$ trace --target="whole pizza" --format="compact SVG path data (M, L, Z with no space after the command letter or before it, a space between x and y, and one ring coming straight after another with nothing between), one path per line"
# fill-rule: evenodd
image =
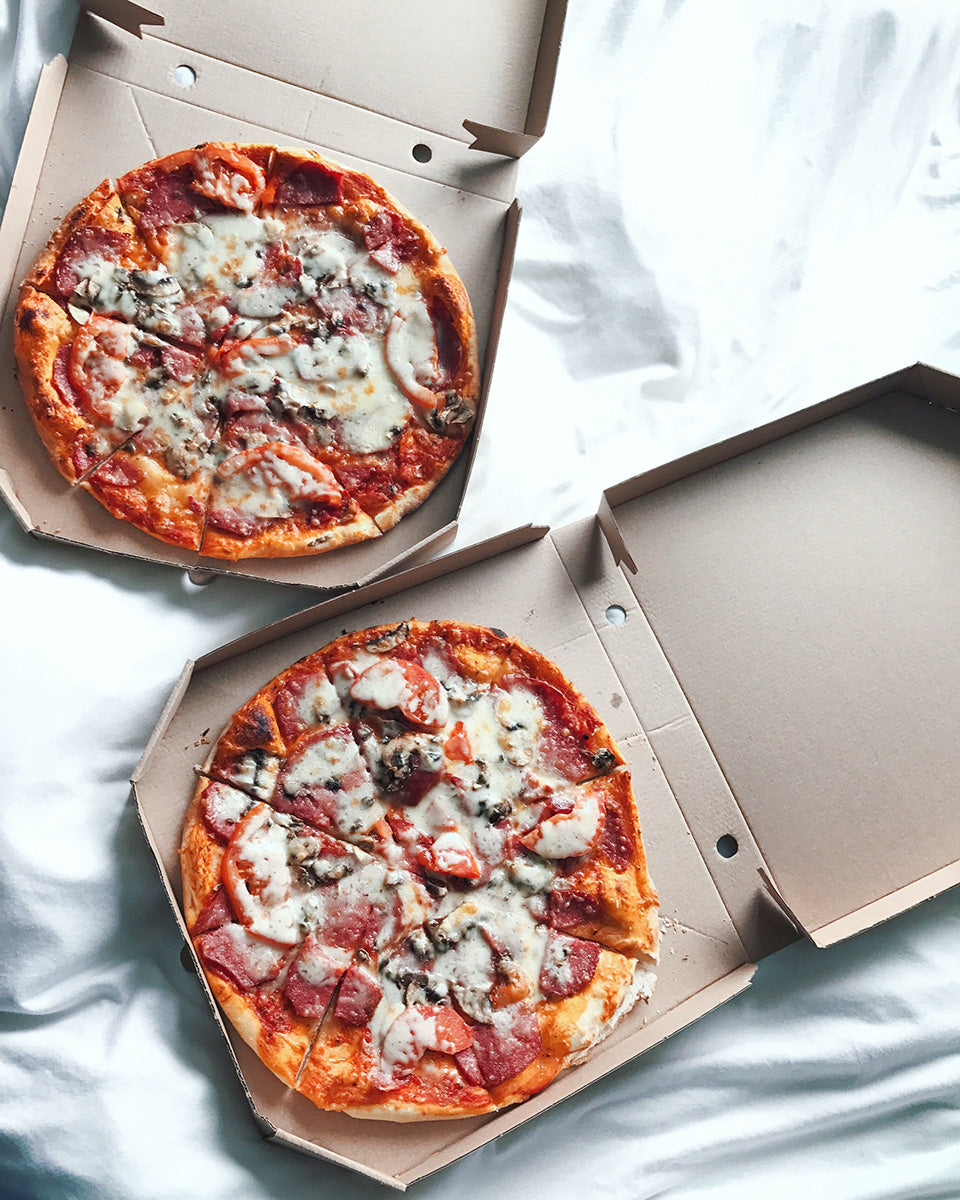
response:
M222 559L314 554L381 534L424 500L460 453L474 418L479 388L475 325L467 294L436 238L365 174L340 167L311 152L267 146L211 143L155 160L97 188L66 217L22 287L15 319L15 348L21 385L39 434L61 474L97 498L110 512L161 540Z
M236 712L204 767L184 828L181 852L185 917L199 961L226 1016L272 1071L322 1108L390 1120L474 1115L516 1103L543 1089L564 1067L583 1058L636 1002L651 995L658 945L657 895L648 875L631 782L620 752L590 705L547 658L494 630L453 622L409 622L348 633L280 673Z

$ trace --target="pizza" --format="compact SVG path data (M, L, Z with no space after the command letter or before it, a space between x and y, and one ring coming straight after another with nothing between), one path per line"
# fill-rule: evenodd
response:
M116 515L166 542L223 560L313 554L381 535L428 496L460 453L473 423L480 386L475 325L467 293L437 239L365 174L338 166L309 151L211 142L156 160L100 185L66 217L22 286L15 318L15 349L21 386L40 437L61 474Z
M184 915L196 954L217 1000L239 1033L276 1075L324 1109L389 1120L477 1115L519 1102L543 1089L565 1067L581 1060L654 985L658 945L658 897L648 874L631 781L620 752L594 710L546 657L497 631L452 621L409 622L348 633L284 670L238 710L204 762L185 823L181 849Z

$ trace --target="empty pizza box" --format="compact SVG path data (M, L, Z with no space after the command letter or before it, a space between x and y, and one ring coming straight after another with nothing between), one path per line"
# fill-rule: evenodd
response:
M480 1118L395 1125L322 1112L279 1082L233 1032L220 1022L253 1111L265 1135L402 1188L526 1121L669 1036L747 987L759 958L805 934L823 947L878 923L960 881L960 814L954 799L960 768L960 693L955 679L960 641L960 381L919 364L607 490L598 516L555 531L526 527L323 603L208 654L185 668L132 780L140 815L182 930L177 848L198 765L237 706L287 665L348 629L409 618L450 618L499 628L549 655L594 704L622 748L631 770L651 872L660 892L663 936L658 986L583 1064L562 1073L544 1092L514 1109Z
M424 0L413 6L384 4L374 0L290 0L268 7L252 2L157 0L152 11L126 0L81 0L82 11L68 62L58 57L43 70L0 232L0 295L6 302L0 340L0 491L25 529L46 537L155 562L325 589L355 586L435 551L453 539L480 432L509 280L519 215L514 196L519 156L544 133L565 12L565 0L500 0L467 6ZM428 500L381 538L315 557L225 563L162 543L111 515L87 493L75 494L53 465L34 430L14 375L11 329L18 285L65 214L105 177L114 177L155 157L207 140L278 142L315 148L346 166L368 171L433 231L448 252L470 295L477 322L482 375L480 411L471 442Z

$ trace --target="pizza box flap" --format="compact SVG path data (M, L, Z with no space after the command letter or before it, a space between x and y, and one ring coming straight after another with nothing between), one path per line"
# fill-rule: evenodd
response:
M43 537L184 568L331 590L353 587L431 553L452 540L479 438L504 309L519 220L514 194L516 163L494 154L470 149L463 141L435 136L432 161L420 164L410 153L421 134L403 123L214 58L195 56L196 77L189 89L178 84L175 73L182 51L167 41L135 37L88 14L81 14L68 63L60 57L44 67L0 230L0 299L6 309L0 334L0 381L11 402L0 404L0 492L26 530ZM481 366L480 406L471 441L429 498L384 536L327 554L286 559L254 559L231 564L166 544L111 516L95 499L64 481L41 446L14 376L12 325L17 283L25 275L65 213L105 177L114 177L137 164L206 139L263 140L312 146L351 167L369 171L443 241L467 288L476 315Z
M662 770L600 633L605 614L589 612L597 597L580 594L571 577L573 558L569 542L562 548L543 527L525 527L334 598L214 650L186 667L132 778L139 811L182 930L178 849L185 812L195 785L196 771L237 706L283 668L348 629L407 619L452 618L504 629L547 654L590 698L623 751L631 771L650 868L661 897L662 945L658 984L651 1001L634 1009L585 1063L562 1073L546 1091L515 1109L481 1118L397 1126L320 1111L279 1082L230 1029L224 1031L252 1106L275 1140L338 1161L401 1188L534 1116L678 1030L746 987L753 972L752 961ZM797 934L773 900L758 897L756 925L768 950L796 939ZM595 549L592 530L582 530L582 556Z
M182 66L192 67L189 52L216 57L422 129L516 158L530 148L544 131L552 92L567 0L491 0L475 5L450 4L448 0L418 0L417 4L386 4L379 0L289 0L267 8L255 2L155 0L147 7L120 0L81 0L82 7L147 40L162 40L184 51Z
M960 881L960 815L954 799L960 768L960 698L956 667L960 654L960 380L921 363L609 489L599 519L631 592L624 623L613 631L611 657L747 946L752 942L750 909L762 885L813 941L825 946L879 922Z

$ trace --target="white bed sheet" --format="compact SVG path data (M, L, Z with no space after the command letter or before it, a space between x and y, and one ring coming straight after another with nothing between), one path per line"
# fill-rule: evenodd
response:
M620 2L572 0L548 133L523 161L519 191L525 211L500 355L461 540L476 540L528 519L559 525L594 511L602 486L919 358L960 372L960 12L955 4L905 0ZM180 942L128 798L127 779L184 658L305 605L304 592L222 580L199 590L172 571L33 541L0 510L3 796L0 806L0 1196L40 1198L382 1196L379 1185L260 1141L197 984L180 966ZM652 1199L805 1197L882 1199L960 1197L960 895L952 893L829 952L800 943L763 962L749 992L570 1101L413 1189L418 1196ZM76 9L71 0L0 0L0 194L5 196L41 62L68 46Z

